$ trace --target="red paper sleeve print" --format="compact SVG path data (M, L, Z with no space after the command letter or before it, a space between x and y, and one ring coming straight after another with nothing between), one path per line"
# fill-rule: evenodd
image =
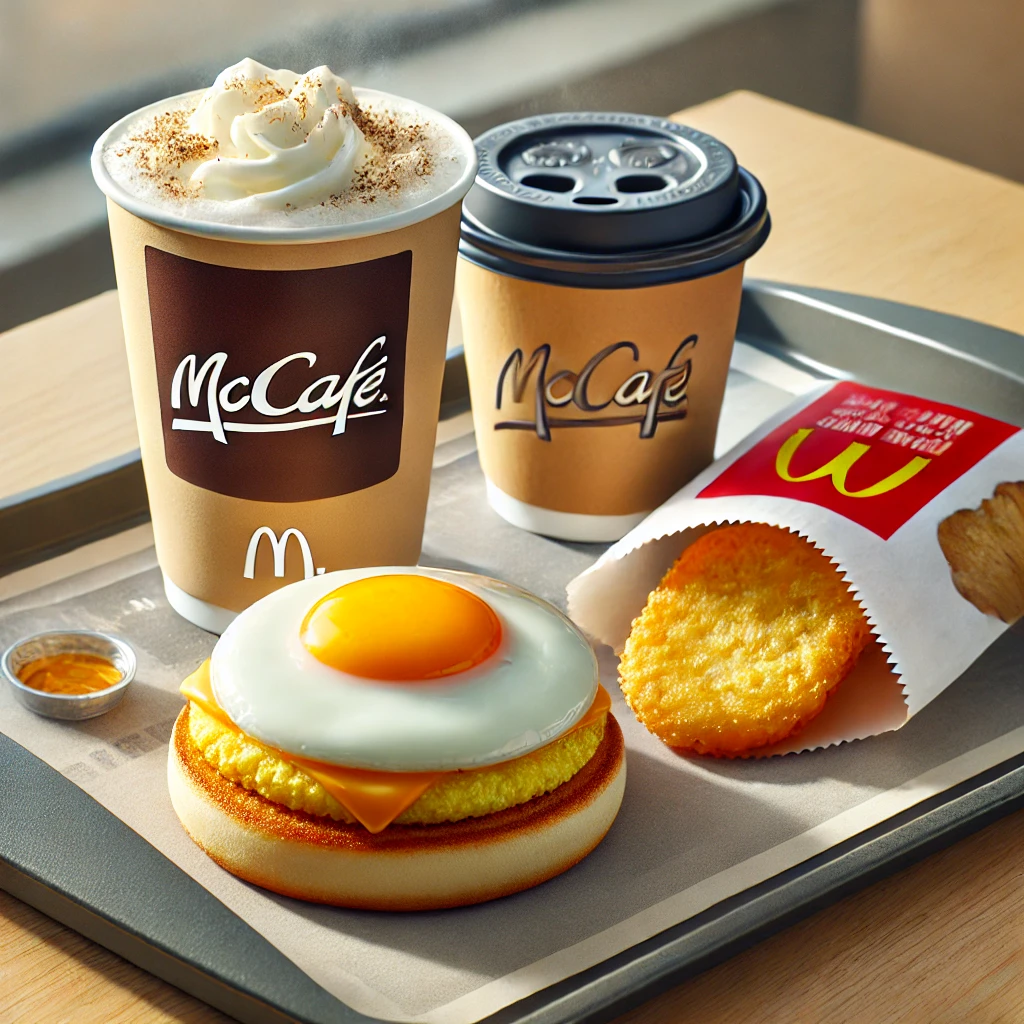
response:
M844 381L762 439L701 491L698 498L750 495L780 496L816 504L845 516L886 539L954 481L1020 428L948 405Z

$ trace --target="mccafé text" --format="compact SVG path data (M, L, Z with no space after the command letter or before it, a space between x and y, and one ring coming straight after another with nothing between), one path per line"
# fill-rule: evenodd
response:
M653 437L660 422L685 418L687 390L692 370L692 349L698 344L698 335L692 334L681 341L662 370L632 369L610 393L597 394L592 380L597 370L628 353L633 365L640 361L639 348L631 340L611 343L593 355L579 371L563 369L550 375L551 344L540 344L526 360L523 351L517 347L507 358L498 375L496 390L496 409L501 410L507 390L513 403L522 403L532 380L533 418L529 420L504 420L495 424L495 429L533 429L541 440L550 441L552 428L573 427L597 427L639 424L639 436L645 439ZM548 411L570 407L588 415L581 417L554 416ZM638 411L600 416L592 415L611 408Z
M283 404L275 404L270 400L269 391L277 374L291 363L305 363L310 369L317 363L317 355L310 351L295 352L278 359L252 377L240 374L225 381L228 356L224 351L215 352L200 363L196 354L188 354L179 363L171 380L170 407L180 411L185 400L194 409L205 408L207 419L173 418L172 430L210 432L218 442L227 443L227 432L263 433L295 430L332 423L334 435L344 434L349 419L386 413L387 396L382 390L387 367L386 336L380 336L367 345L346 377L331 372L314 380L299 393ZM225 415L237 414L246 408L257 414L261 420L242 422L225 419ZM303 418L283 421L279 418L297 414ZM319 411L331 414L319 417L311 415Z

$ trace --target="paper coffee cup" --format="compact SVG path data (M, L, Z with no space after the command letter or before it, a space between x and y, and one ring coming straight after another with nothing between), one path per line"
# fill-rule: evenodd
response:
M529 530L574 541L616 540L711 462L740 303L744 261L764 243L770 228L764 192L721 143L689 128L655 118L621 114L562 114L528 119L500 127L476 140L481 170L465 205L457 282L477 442L492 507L507 520Z
M461 202L476 170L472 144L461 128L434 111L423 111L455 139L466 169L455 185L422 205L365 221L287 230L194 221L141 201L112 180L101 160L106 135L94 150L93 172L108 198L109 221L135 407L158 558L171 606L201 627L220 633L239 610L288 582L338 569L381 564L415 564L420 554L450 315Z

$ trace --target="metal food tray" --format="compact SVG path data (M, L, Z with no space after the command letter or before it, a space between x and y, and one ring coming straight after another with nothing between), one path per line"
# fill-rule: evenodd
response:
M266 940L163 855L62 775L0 732L0 888L243 1022L372 1022L327 993ZM593 967L486 1018L492 1024L544 1024L607 1020L843 897L1024 806L1024 757L1022 753ZM734 367L763 367L766 356L776 374L819 379L846 378L964 405L1024 426L1024 337L969 321L883 301L750 281L745 287ZM0 575L145 520L145 493L137 454L0 503ZM465 370L460 351L451 352L445 377L444 413L450 415L468 407ZM83 872L82 865L100 865L102 870Z

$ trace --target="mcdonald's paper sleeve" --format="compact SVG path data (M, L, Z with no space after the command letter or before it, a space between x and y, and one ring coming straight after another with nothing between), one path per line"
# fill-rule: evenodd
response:
M842 381L801 397L701 473L568 585L570 615L594 638L620 651L649 594L681 552L706 531L728 523L759 522L790 529L811 540L832 559L863 606L876 639L827 703L824 711L796 735L764 751L769 754L808 750L898 729L954 681L1024 610L1024 430L980 414L942 403Z

